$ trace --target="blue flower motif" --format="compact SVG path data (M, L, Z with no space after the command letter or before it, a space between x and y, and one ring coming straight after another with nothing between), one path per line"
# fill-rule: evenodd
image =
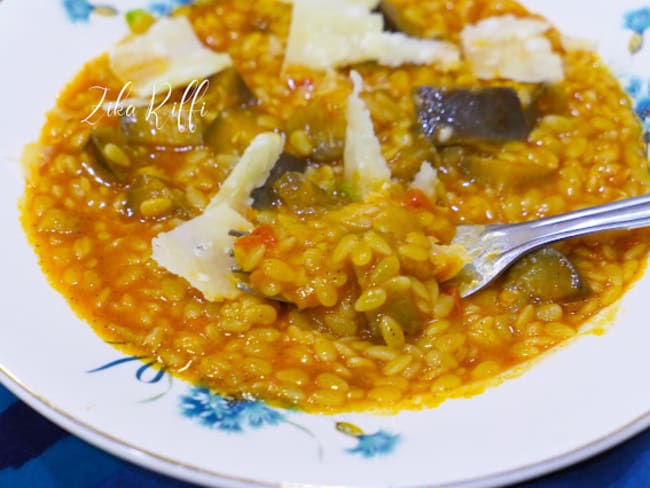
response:
M204 426L230 432L243 432L245 427L258 429L267 425L277 425L285 421L285 417L274 409L270 408L260 401L230 399L210 392L208 388L198 387L193 387L188 394L181 396L181 411L186 417L196 419Z
M650 80L646 81L643 80L639 77L633 76L628 79L625 87L627 91L634 100L635 110L642 122L646 133L650 132Z
M381 455L386 455L391 454L400 440L400 436L398 435L388 433L382 430L380 430L373 434L363 434L356 436L358 442L357 446L348 450L349 453L359 454L365 458L372 458Z
M643 98L638 101L636 108L636 111L640 118L644 121L650 120L650 98Z
M136 371L135 377L139 382L152 384L157 383L165 376L166 372L164 368L158 368L158 363L145 356L129 356L115 360L93 369L89 370L88 373L95 373L109 369L126 363L148 359L150 360L144 364L140 365ZM153 373L153 375L147 379L145 375Z
M650 7L646 7L635 10L627 12L624 16L624 27L631 30L636 33L642 35L650 26Z
M171 14L176 7L193 4L193 0L164 0L162 1L153 2L149 5L148 10L157 15L162 16L167 16Z
M277 425L285 420L284 416L275 410L268 407L261 401L243 401L238 404L242 409L240 416L247 421L250 426L254 428L259 428L265 425Z
M100 366L87 371L87 373L91 374L103 372L119 366L131 363L135 363L137 366L135 373L135 379L139 382L144 384L153 385L160 383L163 378L167 378L167 388L163 391L151 397L145 398L140 402L150 402L160 398L169 392L172 386L172 376L168 374L165 368L161 366L158 362L150 357L144 356L128 356L111 361Z
M637 77L632 77L628 82L625 88L632 98L637 99L635 98L639 97L643 88L642 80Z
M62 3L67 16L71 22L87 22L91 13L95 10L95 6L91 4L86 0L63 0Z
M81 22L88 22L92 13L99 15L112 16L119 14L119 10L112 6L104 4L96 5L87 0L60 0L69 20L74 23ZM167 16L171 14L176 7L193 4L194 0L158 0L149 4L147 10L153 14L159 16Z

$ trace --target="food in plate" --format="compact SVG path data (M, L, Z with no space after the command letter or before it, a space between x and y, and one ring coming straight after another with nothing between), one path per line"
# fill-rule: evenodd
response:
M568 40L549 23L513 1L309 0L244 2L217 0L180 7L169 18L132 20L132 33L107 53L89 62L61 94L37 141L26 148L26 187L22 207L24 228L50 281L100 336L137 355L153 357L167 370L226 395L253 397L310 411L387 410L432 406L449 397L477 392L500 374L570 340L593 315L616 302L642 271L650 244L643 232L612 233L565 242L528 255L489 288L461 300L452 280L469 260L464 248L449 244L458 224L524 221L648 192L650 182L642 129L624 92L597 54Z

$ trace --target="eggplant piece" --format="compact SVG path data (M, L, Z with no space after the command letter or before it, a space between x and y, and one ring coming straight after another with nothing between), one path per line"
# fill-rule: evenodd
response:
M405 336L412 337L418 334L423 330L424 326L430 317L420 311L417 306L415 299L410 291L406 290L392 294L384 306L377 310L365 313L369 330L374 340L381 343L383 340L379 324L383 316L387 315L398 322Z
M389 162L392 176L405 181L412 181L424 161L428 161L435 169L441 166L440 156L436 148L425 136L415 129L412 132L412 140L410 144L400 149Z
M498 188L516 187L540 180L553 174L557 168L546 166L531 162L507 161L503 161L477 154L473 154L465 157L460 161L459 165L464 174L472 180L482 184L489 185Z
M121 182L116 176L116 175L109 170L103 165L98 162L98 158L86 152L82 157L81 166L86 173L98 184L108 187L112 187L120 184Z
M255 95L235 68L229 68L218 73L209 78L206 91L201 95L200 100L205 103L207 109L220 111L228 107L246 107L254 105L258 103Z
M569 301L582 298L589 293L589 288L571 261L563 254L554 248L546 247L525 256L512 266L505 277L505 288L525 293L543 301Z
M175 104L158 107L140 107L121 118L121 129L128 143L132 143L160 147L180 147L197 146L203 144L203 124L200 114L191 111L190 105L181 107Z
M206 131L204 137L204 143L211 148L217 153L228 154L236 154L241 155L255 136L268 130L260 125L258 121L260 113L248 107L232 107L223 110Z
M508 87L494 87L470 89L451 89L425 86L414 89L413 97L416 109L418 122L423 133L437 145L470 143L474 141L483 142L525 141L530 133L530 128L521 102L515 90Z
M406 336L413 336L421 332L428 317L419 310L415 302L415 299L410 290L391 295L390 299L387 304L380 308L379 315L389 315L401 325Z
M303 173L308 165L306 161L290 154L283 152L273 167L267 179L263 185L255 189L251 194L253 201L253 209L262 210L272 208L279 200L279 195L275 184L286 174L290 172Z
M191 214L189 206L185 200L183 193L179 190L172 188L162 179L150 174L140 174L127 192L126 211L127 216L132 217L136 217L141 219L154 218L158 219L176 215L182 218L189 218Z
M379 13L382 15L384 22L384 30L390 32L402 32L408 35L416 37L424 37L422 27L406 17L403 10L393 2L390 0L381 0L379 4L374 11Z
M307 134L312 147L310 158L319 162L332 162L342 159L345 145L345 136L347 123L345 117L346 112L343 103L323 106L315 103L296 109L287 122L288 133L298 130L304 130Z
M265 183L251 192L253 202L252 207L258 210L266 210L275 206L281 206L296 215L315 215L322 211L339 207L349 202L340 181L329 179L330 174L327 167L310 167L308 161L287 153L282 153L270 173ZM328 181L322 179L323 171L328 173Z
M86 150L88 157L83 160L81 164L84 169L94 180L103 185L108 186L124 183L127 179L128 175L128 171L133 159L125 138L119 128L109 127L104 127L93 130L86 146Z
M526 111L527 118L531 129L535 126L540 119L547 115L567 115L569 111L567 98L565 93L556 85L542 84L535 88L531 96L531 102Z
M303 173L295 171L290 171L285 173L274 183L273 188L277 196L276 204L280 204L291 212L296 215L315 215L325 210L330 210L338 207L349 200L341 194L341 190L335 185L328 188L320 186L318 181L314 180L313 176L317 176L311 171L306 171Z

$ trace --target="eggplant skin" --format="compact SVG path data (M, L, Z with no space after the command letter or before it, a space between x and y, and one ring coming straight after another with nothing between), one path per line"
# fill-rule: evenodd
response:
M185 111L178 113L173 105L165 105L152 112L149 107L136 108L133 114L129 114L122 117L120 123L122 132L129 143L158 147L191 147L203 144L203 126L201 118L196 114Z
M568 257L553 247L544 247L525 256L513 265L506 275L505 282L506 289L522 292L543 301L571 301L583 298L589 294L590 290L588 285Z
M378 5L373 11L381 14L384 21L384 31L391 32L402 32L410 36L419 37L423 37L420 29L404 15L403 10L391 0L381 0Z
M283 152L273 167L266 181L262 186L255 189L251 194L253 201L252 207L258 210L262 210L272 208L278 199L277 193L275 189L275 183L284 175L289 172L294 172L303 173L307 166L306 160L301 159L288 153Z
M469 89L451 89L425 86L415 88L413 95L419 125L424 134L436 145L482 142L526 141L530 132L530 125L522 104L515 90L508 87L493 87Z

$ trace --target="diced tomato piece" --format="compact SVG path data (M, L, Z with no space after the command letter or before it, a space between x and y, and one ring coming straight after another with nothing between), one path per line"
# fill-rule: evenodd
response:
M421 190L413 189L405 193L401 200L403 205L407 207L415 208L419 208L428 210L432 210L432 203L424 193Z
M253 248L263 244L267 250L272 248L276 245L277 241L272 228L270 225L263 225L256 228L250 233L238 239L235 246L241 247L244 250Z
M463 303L461 298L460 293L456 287L448 286L442 286L440 290L444 293L452 296L454 302L454 306L452 310L452 315L457 317L462 315L463 311Z

